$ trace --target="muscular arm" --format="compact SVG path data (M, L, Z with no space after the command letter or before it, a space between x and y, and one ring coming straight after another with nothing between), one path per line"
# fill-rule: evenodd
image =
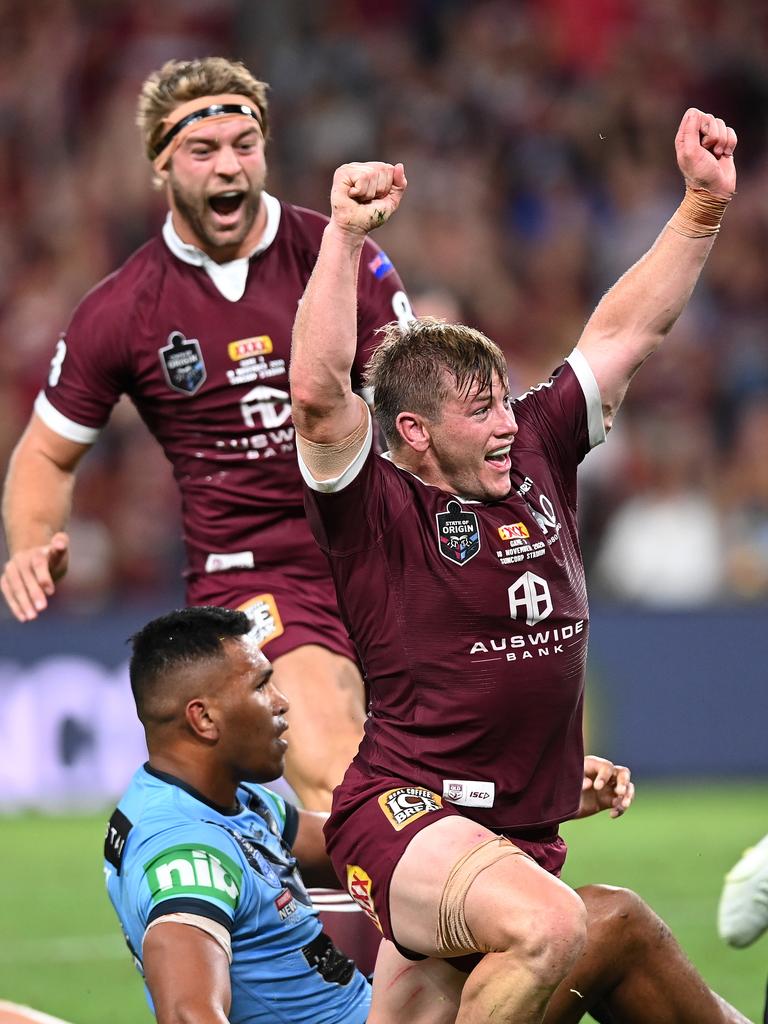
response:
M231 1000L229 965L226 953L213 937L202 930L188 924L161 921L148 931L144 942L142 955L146 982L152 997L158 1024L227 1024Z
M686 305L713 245L717 228L702 237L691 237L676 230L674 218L663 230L650 251L607 292L588 321L577 346L586 357L596 377L601 393L606 426L610 426L633 374L661 343ZM720 120L691 107L684 115L675 142L679 167L689 189L705 190L712 196L726 200L734 193L736 179L732 153L736 144L735 133Z
M315 267L299 307L294 328L290 371L293 416L298 435L318 444L333 444L348 438L360 424L361 408L351 389L350 371L354 361L357 337L356 308L358 267L363 244L367 233L386 221L398 205L406 184L402 164L344 164L334 175L331 197L332 217L325 231Z
M13 614L21 621L31 620L47 607L47 598L53 594L56 581L66 573L69 541L64 529L70 512L75 470L80 460L90 446L70 441L51 430L34 414L12 456L5 483L2 513L10 557L0 579L0 587Z

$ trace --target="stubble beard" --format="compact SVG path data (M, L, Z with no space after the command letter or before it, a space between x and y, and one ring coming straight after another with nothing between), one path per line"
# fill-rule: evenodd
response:
M218 256L230 259L234 258L234 251L240 246L251 230L259 211L263 189L263 185L253 188L245 193L241 209L241 223L237 230L231 232L213 231L207 225L206 220L212 213L206 199L201 197L190 201L176 181L171 180L171 189L175 205L180 215L187 223L202 245L203 250L214 259Z

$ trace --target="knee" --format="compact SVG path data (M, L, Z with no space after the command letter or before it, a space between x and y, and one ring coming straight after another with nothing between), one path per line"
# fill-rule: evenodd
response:
M663 945L671 935L667 926L639 895L629 889L603 885L591 885L578 890L587 910L588 929L590 948L602 949L616 956L619 951L636 957L652 948Z
M536 978L539 985L544 988L554 988L567 973L583 952L586 943L587 927L587 913L583 902L574 891L562 886L556 890L531 914L521 930L521 922L511 915L505 940L509 951L514 952Z

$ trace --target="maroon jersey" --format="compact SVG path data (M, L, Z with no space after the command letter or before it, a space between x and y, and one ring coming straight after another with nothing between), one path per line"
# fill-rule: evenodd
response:
M84 298L58 345L45 391L38 398L35 410L51 429L77 442L92 443L122 392L128 394L170 461L180 489L189 568L192 575L238 569L278 568L289 562L295 572L328 576L327 565L312 539L305 521L290 410L288 367L292 328L296 309L314 265L327 217L264 196L268 214L265 240L250 259L219 266L179 240L168 221L160 236L146 244ZM391 263L374 243L366 241L359 277L357 377L374 343L374 331L384 323L411 315L408 301Z
M314 483L304 467L308 520L319 543L330 558L341 614L355 643L370 687L371 703L364 739L334 803L334 814L353 809L378 781L423 786L487 827L512 830L553 824L572 816L578 807L583 774L582 705L588 633L587 596L576 528L576 468L588 449L604 438L599 390L585 358L576 350L548 382L533 389L513 404L519 427L511 452L511 491L506 499L485 503L463 500L424 482L368 449L337 481Z

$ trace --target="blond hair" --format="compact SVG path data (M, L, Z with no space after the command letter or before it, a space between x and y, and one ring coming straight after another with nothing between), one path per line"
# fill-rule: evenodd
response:
M252 100L259 110L264 140L268 138L268 121L267 84L256 79L242 62L234 62L222 57L208 57L187 61L172 60L165 63L160 70L149 75L142 86L138 102L136 119L143 138L146 153L149 159L153 159L154 151L163 133L163 121L177 106L199 97L226 94L240 94Z
M432 317L413 319L404 329L396 321L379 329L383 339L372 355L365 369L365 385L373 389L376 416L388 446L394 449L402 443L396 425L398 414L404 411L415 412L434 422L440 422L443 404L451 392L451 381L460 395L467 395L474 386L480 391L491 387L497 377L506 389L508 382L508 372L505 357L497 345L478 330Z

